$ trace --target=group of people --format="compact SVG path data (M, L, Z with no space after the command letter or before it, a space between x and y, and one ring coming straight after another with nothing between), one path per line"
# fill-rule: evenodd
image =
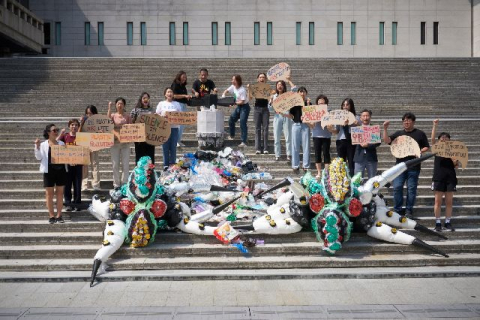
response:
M332 135L336 135L336 154L347 162L350 175L366 173L369 179L377 174L378 159L376 149L381 143L352 145L351 126L371 125L372 111L365 108L357 115L353 99L345 98L341 104L341 109L351 112L355 117L355 122L336 126L302 122L302 107L308 105L329 105L329 98L322 93L312 102L305 87L296 85L288 78L276 82L274 91L269 99L254 99L255 146L256 154L269 154L268 140L270 116L273 112L274 148L275 161L280 161L282 132L285 139L285 148L286 160L296 174L310 169L310 138L312 138L315 157L315 167L319 179L323 168L327 169L331 161L330 148ZM95 106L89 105L80 120L72 119L68 122L69 132L59 131L55 125L48 125L44 131L45 141L36 140L35 155L41 162L40 171L44 173L44 184L50 223L62 222L62 195L64 198L67 211L80 210L81 191L89 188L100 189L98 151L91 152L90 171L87 166L52 164L50 147L54 145L74 145L77 132L81 131L87 118L99 112ZM150 104L150 94L143 91L131 113L126 113L126 100L121 97L109 103L107 115L114 123L114 146L110 148L113 170L113 183L115 189L128 182L129 169L130 143L119 142L119 130L123 124L136 123L142 114L156 113L166 117L170 111L187 111L187 107L192 98L201 98L208 94L217 94L218 90L212 80L208 79L208 70L202 68L189 93L187 89L187 75L183 70L177 74L171 86L163 90L164 99L153 109ZM450 159L435 156L433 183L432 188L435 192L435 202L436 230L441 231L440 211L443 197L446 204L446 216L444 227L454 231L451 221L453 194L457 183L455 168L459 163ZM222 96L229 94L234 97L234 105L229 120L229 140L234 140L236 123L240 120L241 140L239 147L246 147L248 142L248 128L247 121L250 113L249 96L240 75L233 75L230 86L224 91ZM420 165L408 170L393 181L394 210L412 219L416 196ZM388 135L389 120L383 124L383 142L389 144L399 136L406 135L414 139L419 145L422 153L428 152L430 145L425 133L415 127L415 115L409 112L402 117L403 129ZM162 145L163 153L163 167L167 168L176 162L176 148L182 146L183 125L171 125L171 132L167 142ZM295 106L285 113L276 112L272 106L275 99L287 91L287 82L291 91L298 92L304 101L303 105ZM136 162L143 156L149 156L155 164L155 147L145 142L135 142L135 158ZM437 140L450 140L450 134L443 132L436 138L436 127L439 121L435 119L430 143L434 144ZM267 77L265 73L258 73L257 83L266 83ZM405 209L403 209L403 186L407 183L407 193ZM53 199L56 194L57 215L54 214ZM407 161L414 157L407 157L400 159L396 159L397 163ZM89 183L89 172L92 172L91 187Z

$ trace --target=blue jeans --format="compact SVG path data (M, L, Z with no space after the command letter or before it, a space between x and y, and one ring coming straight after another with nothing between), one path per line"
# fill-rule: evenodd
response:
M356 162L355 161L354 174L361 172L363 179L365 168L367 171L368 177L369 179L375 176L377 172L377 168L378 162L374 161L368 161L364 163L360 163Z
M177 128L173 128L172 127L170 136L168 140L162 145L163 153L163 157L164 167L167 167L171 165L176 163L176 152L177 144L179 136L179 129Z
M179 133L178 142L181 142L184 129L185 126L181 125L179 127ZM186 110L187 112L187 105L184 103L179 103L181 107L181 111L185 112Z
M300 147L302 147L303 155L303 168L308 169L310 166L310 128L306 124L298 123L294 123L292 127L292 168L294 169L299 168L300 164Z
M401 211L403 203L403 187L406 181L407 185L406 210L412 213L416 198L418 181L420 173L420 170L408 170L404 172L393 181L394 208L395 211L397 212Z
M235 124L240 118L241 139L243 143L247 143L248 131L247 122L250 110L250 107L248 103L243 105L237 106L230 116L229 121L229 126L230 136L233 137L235 136Z
M273 122L274 130L274 143L275 157L278 158L281 156L281 138L282 130L285 137L286 143L286 155L289 156L291 155L291 137L293 121L291 119L287 118L275 113Z

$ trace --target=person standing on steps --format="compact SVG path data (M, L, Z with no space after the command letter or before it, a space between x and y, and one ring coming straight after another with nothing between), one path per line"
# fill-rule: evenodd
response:
M231 107L237 106L236 107L231 114L229 120L229 140L233 140L235 135L235 123L240 119L241 137L242 141L238 147L247 147L248 131L247 123L250 110L249 102L247 93L246 89L242 85L242 79L240 75L234 75L231 82L231 86L226 89L223 93L222 98L228 93L234 97L234 105L230 106Z
M73 165L68 164L67 167L67 178L64 189L64 197L65 201L66 211L80 211L81 201L81 189L83 169L83 165ZM68 123L69 133L65 133L65 129L63 129L57 139L58 141L62 141L65 145L76 145L76 134L80 126L80 122L76 119L71 119ZM73 187L73 202L72 199L72 185Z
M163 152L164 170L170 166L176 163L176 151L179 134L179 125L170 124L171 131L170 136L166 142L162 146ZM168 117L168 112L174 111L175 112L181 111L181 105L177 102L173 100L174 94L172 88L165 88L164 91L165 100L160 102L157 106L156 113L164 117Z
M434 168L432 180L432 191L434 191L435 196L434 211L436 222L435 231L442 231L441 218L441 208L443 197L445 200L445 217L444 228L451 231L455 231L455 230L451 222L453 207L453 195L456 190L457 178L455 170L458 166L458 160L454 160L450 158L446 158L438 156L435 156L434 161ZM431 144L433 145L437 142L435 137L436 135L436 129L440 119L434 119L431 136ZM438 141L450 141L450 134L446 132L441 132L438 136Z
M311 129L312 133L314 149L315 153L315 163L317 171L317 175L316 178L320 178L322 169L322 152L323 154L323 159L324 167L327 171L331 160L330 150L331 142L331 137L333 129L333 125L329 125L323 128L320 121L309 125ZM316 105L328 105L329 101L327 97L321 94L317 97L316 101Z
M208 79L208 70L205 68L201 68L203 69L200 69L199 79L197 79L193 82L192 89L192 93L195 97L196 98L203 98L205 95L213 93L213 94L217 94L218 91L216 87L214 82L212 80ZM197 110L200 111L200 107L198 107Z
M360 145L356 145L355 151L354 160L355 165L354 174L361 172L363 179L364 175L364 171L367 170L368 177L369 179L373 177L377 174L378 161L376 148L377 149L382 143L372 144L364 143ZM360 115L361 125L366 126L371 126L371 119L372 111L367 109L363 109Z
M120 97L115 100L116 113L112 113L113 103L109 101L107 115L114 123L114 145L110 148L113 167L113 183L114 189L120 188L123 184L127 183L129 174L129 169L130 143L121 143L119 140L119 135L121 127L125 124L131 124L132 122L129 114L126 114L125 110L126 106L126 102L124 98ZM120 177L120 161L122 164L122 174Z
M269 124L269 120L270 114L268 106L268 99L255 98L254 112L255 132L255 146L256 154L268 154L268 146ZM257 83L266 83L267 77L265 73L259 73L257 76ZM262 137L263 139L263 148L262 145Z
M82 191L85 191L89 189L89 171L92 171L91 187L96 191L100 190L99 165L99 151L90 151L90 165L84 165L83 168L82 179L83 177L82 184ZM84 126L86 120L90 117L98 113L97 107L93 105L89 105L85 110L85 115L81 118L80 122L80 126L78 132L82 132L84 130L83 126Z
M310 168L310 127L306 124L303 123L301 119L303 106L294 106L290 111L289 115L286 116L293 120L292 133L292 168L294 173L297 174L299 173L300 163L300 148L302 148L303 156L302 166L304 172ZM304 101L304 105L311 105L311 101L307 96L308 93L306 88L302 86L298 88L298 92Z
M154 113L154 111L150 104L150 96L148 92L143 92L140 96L137 102L135 107L130 111L130 117L133 124L140 120L140 116L144 114L150 114ZM145 156L149 156L153 164L155 164L155 146L149 144L145 142L135 142L135 163L137 163L141 157Z
M408 218L413 218L413 208L415 204L419 175L420 175L421 165L410 168L393 180L394 211L404 215ZM402 116L403 129L398 131L391 135L388 135L388 128L391 121L385 121L383 125L384 129L383 132L384 142L390 145L393 140L402 135L406 135L414 139L419 145L421 153L424 153L428 151L430 147L426 134L422 131L415 128L415 122L416 118L414 114L409 111ZM407 193L405 210L403 210L403 188L406 182L407 188ZM396 164L407 161L415 158L415 156L409 156L404 158L396 158Z
M274 143L275 161L279 161L281 154L281 137L282 131L285 138L286 144L286 154L287 164L291 166L291 137L293 121L289 117L289 112L283 113L279 113L275 111L273 107L273 103L278 96L286 92L287 88L286 82L282 80L276 82L275 89L275 94L270 98L269 105L269 111L274 114L273 126L274 132ZM292 82L290 77L288 77L287 80L291 88L291 91L296 91L296 86Z
M187 111L187 105L188 101L193 97L187 94L187 88L186 90L187 80L187 76L185 71L179 71L174 80L171 86L174 94L174 100L180 104L182 111ZM179 135L178 140L177 147L184 147L185 145L181 142L182 140L183 133L185 126L181 125L179 127Z
M40 170L43 174L43 183L46 193L46 203L49 215L49 223L51 224L64 222L62 217L63 199L64 188L67 177L67 165L61 164L53 164L51 158L51 147L57 145L64 145L63 141L57 141L58 131L54 124L48 124L43 132L43 136L46 140L40 144L40 139L35 139L35 144L34 153L37 160L40 160ZM57 214L55 218L53 198L55 194L56 198L56 210Z

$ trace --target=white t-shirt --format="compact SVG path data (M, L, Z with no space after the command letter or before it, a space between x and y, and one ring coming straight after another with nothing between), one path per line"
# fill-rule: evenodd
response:
M156 113L162 116L165 116L167 112L174 111L182 111L182 107L179 103L175 101L169 102L165 100L166 101L162 101L157 105L156 112ZM171 125L171 128L179 128L179 125Z
M243 100L244 102L244 104L248 103L248 96L245 88L242 86L237 89L234 85L232 85L226 90L231 94L232 94L235 99L235 101L239 101Z

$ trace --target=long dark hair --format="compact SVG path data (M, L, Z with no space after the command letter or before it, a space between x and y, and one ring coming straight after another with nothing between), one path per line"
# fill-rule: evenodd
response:
M284 90L285 91L281 93L284 93L285 93L287 89L287 87L285 82L286 81L280 80L276 82L275 86L275 90L277 95L278 95L282 94L280 93L279 92L277 88L277 85L278 83L282 83Z
M43 137L46 139L50 138L49 137L49 132L50 132L52 127L56 127L55 126L54 124L50 124L48 125L47 125L43 132Z
M139 98L136 104L135 108L142 108L143 104L142 103L142 99L144 95L147 95L150 99L150 94L147 92L142 92L142 93ZM148 107L150 107L150 103L149 101Z
M343 104L347 101L350 106L350 112L354 114L355 116L356 114L354 103L352 99L350 98L346 98L342 101L341 106L342 110L343 108Z
M87 114L87 112L90 108L90 111L93 115L98 114L98 110L97 110L96 106L92 105L88 105L85 110L85 114Z
M184 73L186 76L186 72L182 70L183 71L179 71L176 76L174 80L175 83L178 84L182 84L181 81L181 77ZM187 82L185 82L185 87L187 84Z

